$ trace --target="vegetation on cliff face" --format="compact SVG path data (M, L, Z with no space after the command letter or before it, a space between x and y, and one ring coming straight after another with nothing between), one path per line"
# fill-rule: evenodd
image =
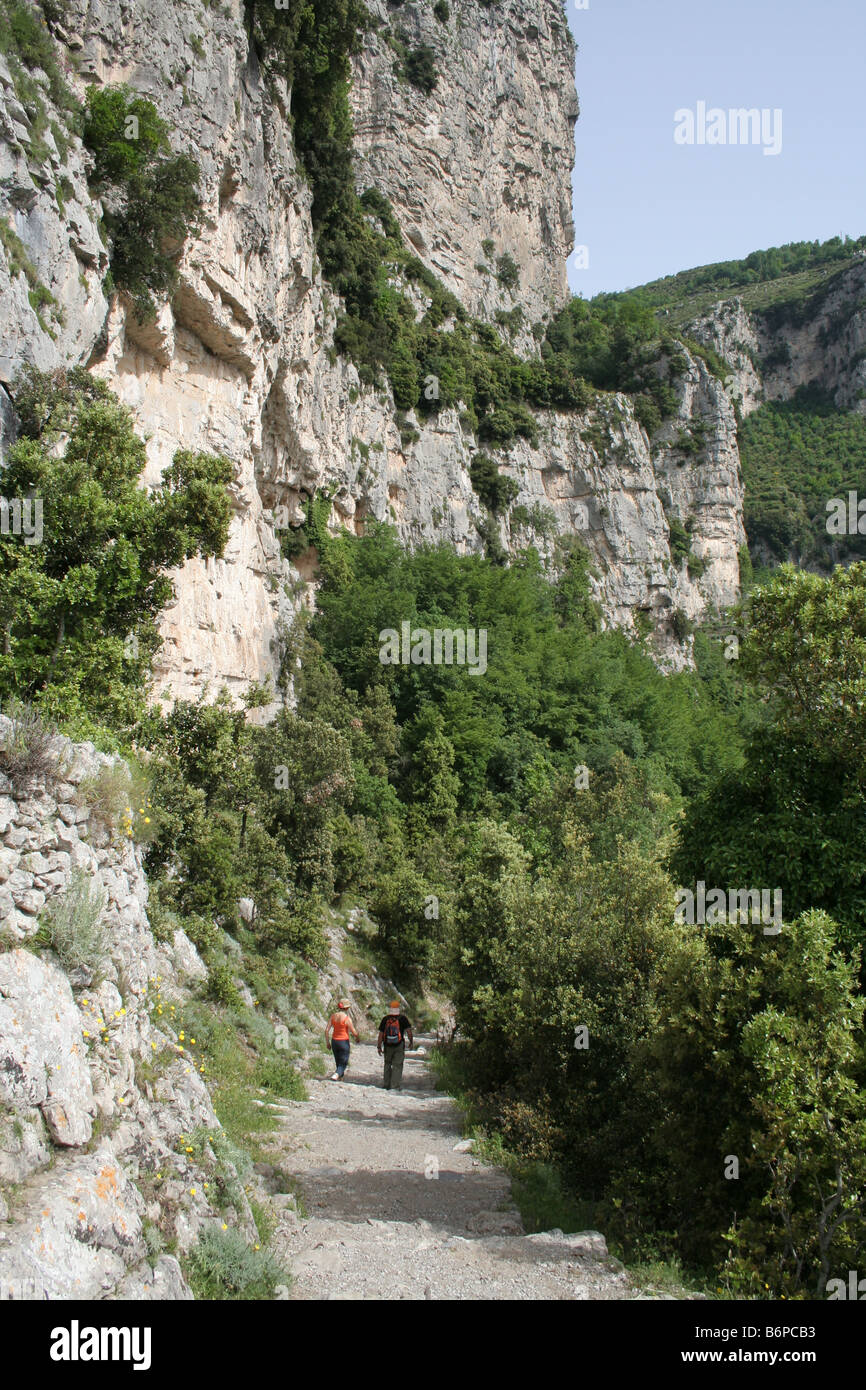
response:
M866 555L866 539L858 534L838 536L827 533L827 501L839 497L847 504L849 489L866 497L866 416L838 410L826 396L814 390L800 390L792 400L766 402L742 421L738 433L745 488L744 520L751 549L766 563L781 563L789 559L825 569L843 557Z
M199 167L195 160L186 154L171 154L168 124L160 118L153 104L124 86L90 87L87 91L82 137L94 157L90 179L92 192L106 201L104 221L110 244L110 279L106 288L114 286L129 293L139 319L154 317L157 302L170 296L178 282L177 255L186 238L200 228L202 207L198 191Z
M144 445L133 430L130 414L103 384L79 367L47 377L32 370L23 374L11 392L21 421L21 436L9 453L3 473L4 495L28 500L35 544L8 528L0 536L0 618L4 642L0 661L0 698L34 700L66 718L78 716L121 725L128 724L143 710L143 677L157 643L157 618L174 592L165 571L194 555L220 555L227 538L230 509L225 487L233 472L229 461L206 454L178 450L158 489L148 493L139 486L145 459Z

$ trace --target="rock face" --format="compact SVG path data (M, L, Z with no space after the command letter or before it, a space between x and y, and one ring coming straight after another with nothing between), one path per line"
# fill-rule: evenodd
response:
M367 516L395 522L404 541L447 539L463 551L481 551L484 513L470 483L469 462L478 446L453 411L411 425L419 438L404 444L389 389L362 388L355 366L329 352L338 307L319 273L310 218L310 193L292 149L289 94L265 85L248 45L239 2L220 7L157 3L131 10L100 0L71 0L56 35L69 84L126 82L154 101L172 129L174 148L193 151L201 166L205 219L201 234L183 248L178 292L153 323L143 326L101 291L106 255L97 229L101 209L86 196L86 156L74 135L63 159L33 146L11 80L2 85L0 215L13 228L57 310L32 308L30 280L8 249L0 264L4 352L0 383L10 383L21 364L87 363L128 404L147 443L146 485L154 485L178 448L223 452L234 464L232 525L223 559L190 562L175 576L176 600L164 615L155 693L190 698L224 684L237 693L269 674L279 684L285 637L300 604L311 602L308 570L295 571L281 555L278 526L301 520L303 501L323 489L332 495L332 523L361 531ZM482 319L520 303L526 319L514 346L525 355L539 351L531 331L566 299L565 263L572 239L570 182L576 105L572 45L559 0L464 0L443 25L426 4L373 2L376 27L356 60L352 93L359 186L375 185L390 197L408 246ZM672 616L730 604L737 595L742 498L731 406L700 360L692 360L680 387L679 416L651 443L624 398L605 397L597 411L544 418L540 446L516 445L504 464L522 487L518 505L541 505L541 526L501 524L506 549L533 541L550 554L549 530L580 533L593 554L597 591L607 622L632 627L639 611L649 617L658 658L675 667L690 659L671 627ZM429 95L401 79L399 55L388 37L407 48L427 44L436 49L437 84ZM691 552L707 565L702 576L671 554L668 521L691 525ZM507 253L518 272L513 293L497 281L497 261ZM698 447L686 456L674 446L696 423L705 427ZM14 424L9 397L0 389L3 438ZM70 182L58 200L61 164Z
M866 412L866 257L861 252L856 264L833 275L809 301L766 311L746 309L739 297L720 303L689 327L689 333L723 355L733 367L730 394L738 398L743 414L748 414L765 400L788 400L803 386L817 387L829 394L838 410Z
M171 945L156 942L147 918L147 887L138 846L101 822L92 805L93 779L119 761L58 737L54 748L56 777L21 788L0 777L0 1298L191 1297L174 1256L147 1257L146 1223L173 1238L182 1252L192 1243L202 1222L213 1218L196 1163L177 1151L179 1136L197 1129L220 1130L205 1082L167 1027L156 1026L155 989L180 1006L185 996L182 982L207 973L194 947L181 932ZM60 958L37 937L37 912L63 899L76 868L88 875L98 903L106 950L102 972ZM10 721L0 715L0 745L10 736ZM236 1218L243 1229L250 1219L245 1198Z
M479 4L454 5L449 20L442 23L425 4L395 7L382 0L369 7L380 23L356 61L352 93L358 184L377 187L389 197L411 247L475 316L492 320L496 310L521 305L527 321L523 342L532 347L531 324L545 319L567 299L566 260L574 244L570 176L573 159L573 127L580 111L574 86L574 44L557 0L507 0L488 9ZM395 37L412 49L425 44L434 50L438 81L430 94L401 79L393 45ZM496 263L506 253L518 266L519 282L511 293L497 282Z

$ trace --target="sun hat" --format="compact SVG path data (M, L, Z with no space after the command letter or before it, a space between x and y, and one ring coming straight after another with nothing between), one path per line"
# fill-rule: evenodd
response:
M346 998L340 998L337 1002L337 1007L340 1009L346 1009L350 1007L350 1000Z
M390 1002L389 1009L389 1013L395 1013L399 1014L400 1010L400 1002L395 1000Z

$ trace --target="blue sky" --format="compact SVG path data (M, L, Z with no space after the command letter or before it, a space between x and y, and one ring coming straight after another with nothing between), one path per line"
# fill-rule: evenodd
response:
M866 234L866 117L864 113L866 5L863 0L648 0L588 0L589 9L577 9L575 0L565 0L568 21L578 44L575 78L582 112L575 128L576 160L574 179L575 242L588 248L588 269L568 263L571 288L587 297L602 290L618 290L681 270L791 241ZM782 109L781 151L775 156L752 144L675 144L675 111L695 110L701 100L710 108Z

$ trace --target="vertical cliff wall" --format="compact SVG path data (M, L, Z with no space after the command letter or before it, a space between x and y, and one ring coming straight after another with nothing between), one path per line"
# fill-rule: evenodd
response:
M301 520L304 500L324 488L332 494L332 524L361 529L367 516L393 520L405 541L445 538L464 550L481 550L484 511L470 485L469 464L478 444L455 410L408 422L417 439L400 428L389 389L362 387L355 366L330 352L338 304L320 275L310 217L311 194L292 147L289 92L263 80L246 35L240 2L204 9L188 0L131 7L94 0L72 0L53 34L70 85L127 82L155 103L171 125L174 148L193 152L201 165L205 216L201 233L182 250L179 289L154 322L141 326L116 297L109 303L100 288L107 262L79 139L40 144L29 129L11 78L2 74L0 217L17 239L0 258L4 384L26 360L43 367L83 361L128 403L148 443L147 484L154 484L178 447L224 452L234 464L232 528L224 559L189 562L176 577L177 599L165 615L156 692L189 697L225 682L234 691L279 670L283 636L307 587L282 556L274 518ZM571 236L572 126L577 113L570 39L559 0L458 0L444 26L426 2L391 6L375 1L375 26L355 63L352 92L359 188L371 185L388 194L407 244L482 319L520 303L525 319L514 346L528 356L539 351L531 330L564 302ZM501 461L520 485L519 503L540 503L555 531L579 531L595 562L597 591L608 621L630 626L638 609L651 616L658 656L677 666L687 659L669 623L676 609L691 617L736 597L742 504L733 416L728 401L700 359L692 359L679 387L678 416L651 442L624 397L608 397L585 415L542 415L539 446L517 445ZM436 49L437 84L428 95L400 77L401 50L422 42ZM692 552L707 563L699 578L671 553L668 521L674 516L691 527ZM548 530L500 523L505 548L534 541L550 554ZM507 253L518 270L515 286L502 286L496 264ZM675 441L699 423L700 447L683 455ZM49 310L34 308L34 280L53 298ZM7 434L14 414L4 395L3 414Z

